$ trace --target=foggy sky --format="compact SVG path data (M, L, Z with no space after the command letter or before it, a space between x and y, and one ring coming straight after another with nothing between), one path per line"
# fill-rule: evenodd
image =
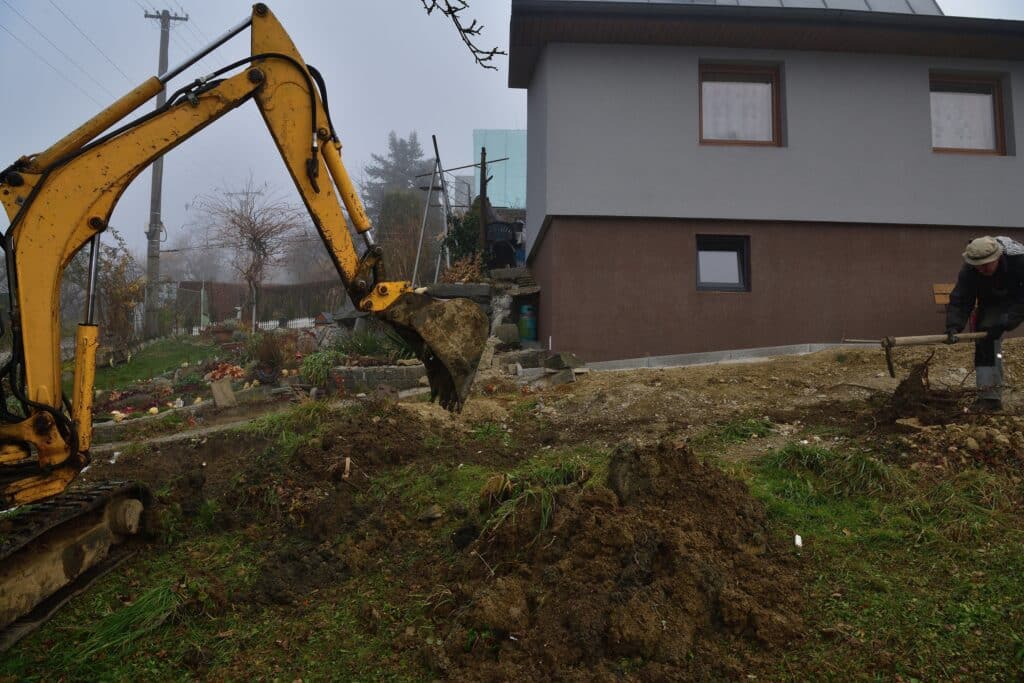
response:
M332 116L343 145L343 160L357 182L372 153L384 153L391 129L403 136L416 129L425 152L431 149L430 134L437 134L445 166L471 163L473 128L526 128L525 91L507 89L507 57L495 58L498 72L477 67L449 20L437 13L428 17L418 0L280 0L268 3L308 63L319 68L327 84ZM22 155L43 150L114 99L157 72L159 22L142 16L164 8L189 17L189 22L171 22L170 62L171 67L250 14L251 3L240 0L176 0L166 3L155 0L0 0L0 23L67 77L63 78L9 34L0 28L0 76L7 92L0 146L0 165L5 166ZM162 218L170 239L194 218L186 209L196 195L219 188L237 189L252 173L257 183L267 182L300 201L254 104L250 102L219 120L165 156ZM144 249L149 213L150 173L147 169L129 187L110 219L137 253ZM480 46L508 48L509 1L475 0L463 16L478 19L484 26ZM170 83L171 92L196 77L249 54L248 30ZM17 14L15 9L78 64L78 69ZM117 67L113 66L53 5L63 10ZM89 96L67 81L74 80Z
M526 93L507 88L507 57L496 58L497 72L477 67L449 21L438 13L428 17L418 0L281 0L269 3L307 62L321 69L328 86L333 120L344 145L343 159L357 181L373 153L384 153L389 130L404 136L416 129L425 151L430 151L430 134L437 134L446 167L471 163L473 128L526 128ZM0 165L5 166L21 155L41 151L114 99L157 72L158 22L142 15L165 8L189 17L189 22L172 22L170 56L172 66L250 13L251 3L241 0L171 0L0 0L0 78L6 91L0 147ZM254 105L250 102L175 149L164 160L163 221L171 239L194 219L186 208L196 195L221 188L236 189L252 174L257 183L266 182L299 200ZM150 172L146 171L131 185L116 208L111 223L120 229L134 251L143 252L149 213ZM485 27L478 44L507 51L510 0L471 0L464 17L478 19ZM938 0L947 15L1024 19L1024 3L1017 0ZM250 52L246 32L170 83L170 90Z

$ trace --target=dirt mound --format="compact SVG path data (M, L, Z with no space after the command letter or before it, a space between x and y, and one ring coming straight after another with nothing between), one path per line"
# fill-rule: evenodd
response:
M455 680L544 680L557 670L567 680L619 680L622 675L639 680L674 680L741 675L747 663L737 660L734 651L750 652L758 648L734 648L729 644L740 639L767 647L784 644L801 633L800 588L796 568L770 543L763 507L751 498L744 484L701 462L682 444L666 441L652 447L620 447L612 457L606 486L578 484L560 488L548 504L538 498L488 530L465 550L446 581L451 592L435 615L456 623L445 642L427 651L429 663L440 673ZM550 528L539 533L543 518L550 517Z
M963 417L964 409L974 397L975 392L969 389L938 389L931 386L929 380L929 366L933 356L929 356L925 361L914 365L906 378L900 382L886 406L882 410L882 416L888 423L903 418L915 418L925 425L943 424Z
M955 470L982 467L992 470L1008 469L1013 470L1024 470L1024 417L1002 415L998 416L976 416L974 423L955 423L927 426L901 438L899 442L905 459L909 459L912 468L930 467Z

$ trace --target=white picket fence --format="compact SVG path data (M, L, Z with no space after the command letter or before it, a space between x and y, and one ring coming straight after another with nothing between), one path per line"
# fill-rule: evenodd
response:
M288 329L307 329L315 327L315 318L311 317L305 317L288 320L285 326ZM181 336L198 336L203 332L204 328L198 326L194 326L190 328L179 327L174 329L174 335ZM279 320L270 320L257 322L257 328L262 331L272 331L281 327Z

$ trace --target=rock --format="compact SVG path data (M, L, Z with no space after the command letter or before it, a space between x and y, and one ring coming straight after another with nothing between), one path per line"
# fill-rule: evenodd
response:
M427 293L431 296L437 298L455 298L486 299L490 297L491 293L491 288L489 284L481 283L435 283L427 287Z
M211 382L211 386L215 405L220 408L231 407L237 406L237 400L231 386L231 381L228 377Z
M971 452L976 452L980 450L980 446L978 442L975 438L971 437L967 437L964 442L965 449Z
M510 323L498 324L494 331L495 336L504 344L509 345L518 344L520 340L519 330L517 325Z
M549 386L558 386L576 381L576 377L572 368L566 368L547 377L546 382Z
M497 337L492 336L487 339L478 366L478 370L485 370L491 368L494 360L495 350L500 341Z
M896 424L916 430L921 430L925 429L925 425L922 424L919 419L915 417L909 418L901 418L896 420Z
M546 368L558 370L569 368L578 368L582 367L586 364L578 358L575 354L567 352L559 352L549 357L544 364Z
M421 522L432 522L442 518L444 514L442 507L437 504L432 504L423 510L417 518Z

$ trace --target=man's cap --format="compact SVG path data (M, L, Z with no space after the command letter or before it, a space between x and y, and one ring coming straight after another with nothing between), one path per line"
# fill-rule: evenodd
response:
M994 237L988 236L984 236L973 240L969 242L963 255L964 261L968 264L974 266L980 266L995 261L1001 257L1004 251L1003 247Z

